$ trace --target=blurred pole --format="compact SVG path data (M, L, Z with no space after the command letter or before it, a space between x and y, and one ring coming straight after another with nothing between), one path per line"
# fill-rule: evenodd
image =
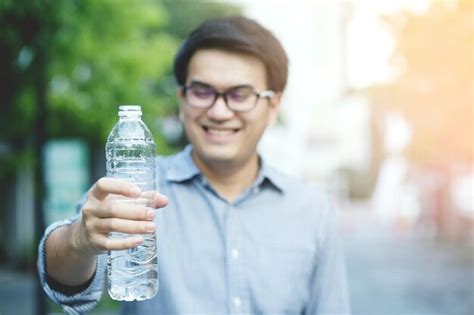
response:
M352 17L354 9L354 4L349 1L341 1L341 8L340 25L341 43L340 41L342 55L341 66L341 95L344 99L350 91L350 88L348 80L348 62L347 39L348 25Z
M37 248L45 228L43 202L45 195L45 180L43 164L44 155L43 150L46 139L47 84L47 59L45 47L40 42L37 47L35 62L34 81L34 87L36 99L36 114L34 142L35 163L34 172L35 183L34 188L34 223L35 248ZM39 281L38 275L35 282L35 296L36 304L35 308L36 314L46 314L46 302L44 298L44 293ZM38 250L35 251L35 261L37 261Z

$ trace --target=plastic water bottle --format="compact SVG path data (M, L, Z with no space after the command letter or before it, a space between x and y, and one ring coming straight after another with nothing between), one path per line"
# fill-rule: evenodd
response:
M119 107L119 120L112 130L108 138L106 146L107 172L107 177L123 179L136 184L142 191L142 196L135 198L116 196L115 202L122 202L150 207L153 194L156 189L155 145L151 133L141 119L142 114L140 105L124 105ZM112 299L123 301L143 300L153 298L158 290L157 251L156 233L142 235L145 240L142 244L132 249L115 251L109 251L107 267L108 285L108 292ZM109 238L123 238L129 236L128 234L114 232L109 234Z

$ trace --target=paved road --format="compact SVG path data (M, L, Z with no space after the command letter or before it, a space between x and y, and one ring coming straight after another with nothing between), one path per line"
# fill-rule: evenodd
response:
M390 232L390 227L382 225L366 210L353 208L353 212L345 211L342 216L342 221L352 308L354 314L369 315L412 315L416 314L425 315L470 315L474 314L474 241L458 244L435 241L413 236L409 233L401 234Z
M432 242L418 240L382 239L361 238L359 239L346 239L345 244L346 248L347 264L353 313L366 315L401 314L416 314L445 315L449 314L470 315L474 314L474 263L472 246L456 246L445 244L436 244Z
M0 266L0 315L21 314L30 315L28 314L33 314L35 306L34 301L34 287L35 285L33 276L29 274L23 274L13 270L10 268Z
M398 237L385 233L380 233L385 229L371 229L374 225L370 218L361 213L362 216L345 215L345 243L350 290L353 313L357 315L470 315L474 314L474 244L455 245L418 239L411 237ZM34 276L22 274L0 266L0 315L34 314Z

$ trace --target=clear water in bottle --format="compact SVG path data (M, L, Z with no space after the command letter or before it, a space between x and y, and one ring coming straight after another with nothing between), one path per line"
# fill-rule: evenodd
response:
M141 107L136 105L125 105L119 107L119 120L110 133L106 145L107 177L123 179L134 183L143 191L142 195L137 198L120 197L116 195L115 202L138 204L148 207L153 199L153 193L156 189L155 168L155 146L152 135L141 119ZM145 240L142 244L132 249L116 251L109 251L107 268L108 292L112 299L123 301L143 300L153 298L158 290L157 251L156 233L142 235ZM122 233L110 233L109 238L123 238L129 235Z

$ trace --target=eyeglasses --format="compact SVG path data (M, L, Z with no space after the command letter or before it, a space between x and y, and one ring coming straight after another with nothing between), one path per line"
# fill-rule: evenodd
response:
M253 87L246 85L233 87L221 93L215 90L212 86L202 83L193 82L193 83L181 87L183 92L184 97L187 104L193 107L200 108L209 108L215 103L220 96L222 96L227 107L233 111L238 112L244 112L252 110L256 105L260 98L266 98L271 99L275 93L270 90L266 90L259 93L255 91Z

